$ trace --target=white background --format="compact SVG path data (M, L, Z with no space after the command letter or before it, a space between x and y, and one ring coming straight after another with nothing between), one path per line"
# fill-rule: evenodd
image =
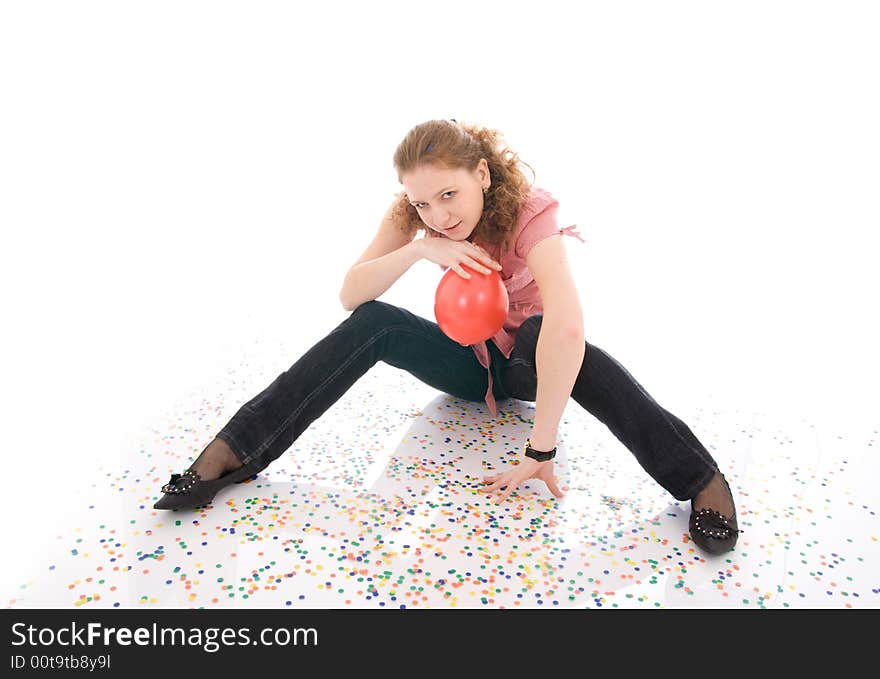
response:
M425 120L450 117L498 129L560 202L560 226L576 223L588 244L565 239L584 308L586 338L618 358L656 398L672 406L710 395L738 409L840 420L877 419L877 233L880 226L880 42L880 11L871 2L495 2L152 2L5 2L0 5L0 223L2 234L3 553L36 549L73 519L66 511L74 484L93 481L92 469L124 460L126 440L148 420L219 374L252 343L295 338L304 351L347 316L337 298L345 272L369 243L398 185L390 159L408 129ZM421 261L381 298L430 318L439 267ZM28 577L27 559L6 560L3 579L12 584Z

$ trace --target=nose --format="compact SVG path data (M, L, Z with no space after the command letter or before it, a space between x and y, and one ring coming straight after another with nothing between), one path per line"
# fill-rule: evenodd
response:
M435 223L438 229L445 229L450 227L454 225L457 220L452 220L448 213L446 213L446 217L442 220L439 215L435 215Z

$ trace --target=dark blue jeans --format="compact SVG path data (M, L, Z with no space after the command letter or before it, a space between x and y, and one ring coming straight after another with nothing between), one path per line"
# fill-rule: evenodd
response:
M437 324L399 307L375 300L363 304L268 386L240 408L217 435L229 445L241 462L259 472L288 450L305 429L335 403L362 376L380 360L401 369L438 390L468 401L483 402L487 386L487 375L471 348L463 346L444 335ZM635 456L646 472L679 501L694 498L708 483L719 466L685 423L659 405L622 365L597 346L587 343L584 360L570 397L604 424ZM498 401L510 398L535 401L537 384L535 353L543 315L537 314L526 319L517 332L515 346L508 360L490 340L487 345L492 353L493 394Z

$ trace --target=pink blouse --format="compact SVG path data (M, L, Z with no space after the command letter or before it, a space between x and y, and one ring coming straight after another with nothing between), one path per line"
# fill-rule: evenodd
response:
M508 315L502 328L491 339L506 358L509 358L515 344L516 333L521 324L531 315L543 312L543 305L539 290L526 263L526 258L532 247L543 239L558 234L572 236L586 242L576 230L576 223L562 229L557 226L558 201L546 190L533 186L514 228L513 249L499 254L500 246L492 246L477 242L503 267L499 273L510 297ZM485 340L471 346L480 364L488 370L488 386L485 401L494 418L498 416L493 391L493 381L490 365L491 357ZM442 234L428 229L425 236L447 238ZM448 267L440 265L444 272Z

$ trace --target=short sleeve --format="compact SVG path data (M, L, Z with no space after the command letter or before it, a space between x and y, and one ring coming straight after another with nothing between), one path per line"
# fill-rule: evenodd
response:
M538 212L525 224L516 240L514 250L516 256L525 260L529 252L537 243L550 236L560 234L561 230L558 225L557 219L558 201L553 198L545 207Z

